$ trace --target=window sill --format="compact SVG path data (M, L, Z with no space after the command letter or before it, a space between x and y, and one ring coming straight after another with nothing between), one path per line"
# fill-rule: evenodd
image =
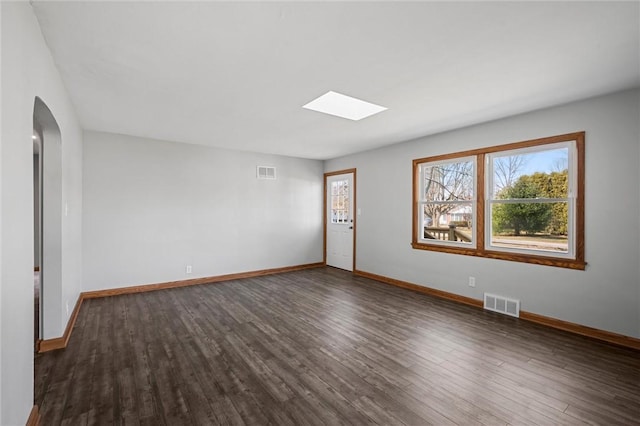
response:
M531 255L515 253L508 253L497 251L475 249L459 247L448 247L440 245L413 242L411 246L415 249L433 251L446 253L479 257L518 262L578 270L585 270L587 263L581 260L551 257L547 256Z

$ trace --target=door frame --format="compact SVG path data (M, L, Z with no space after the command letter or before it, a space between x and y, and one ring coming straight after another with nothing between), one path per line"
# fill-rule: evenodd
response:
M33 177L34 205L33 211L34 215L34 275L37 271L38 277L38 306L34 306L34 320L36 323L34 327L34 347L36 354L39 350L39 346L42 339L43 313L43 282L42 278L43 264L43 178L43 132L39 125L34 121L34 127L33 132L36 137L33 141L33 154L34 158L33 165L34 172ZM37 156L37 165L35 160Z
M324 173L323 209L323 262L326 267L327 255L327 186L328 178L332 176L352 173L353 175L352 193L353 199L353 256L352 273L356 271L356 248L357 216L357 168L351 168L330 172Z
M63 148L60 128L55 117L47 105L40 97L36 96L34 100L33 119L33 127L38 133L40 145L40 187L41 197L40 209L41 215L40 219L41 229L40 236L42 248L40 255L40 324L39 337L40 341L52 339L63 334L64 330L60 319L64 318L62 269L63 271L62 225L66 215L63 199L63 178L62 155Z

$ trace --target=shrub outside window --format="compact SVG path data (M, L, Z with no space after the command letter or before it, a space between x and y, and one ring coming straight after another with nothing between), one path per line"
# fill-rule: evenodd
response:
M578 269L585 269L584 252L584 132L575 133L414 160L414 213L412 247L421 249Z
M573 256L573 244L568 240L574 236L573 214L575 201L573 188L575 184L575 167L568 167L574 162L575 154L574 144L567 142L557 144L545 145L517 150L487 154L487 186L490 190L487 205L487 217L492 219L487 222L487 249L505 250L515 252L569 257Z

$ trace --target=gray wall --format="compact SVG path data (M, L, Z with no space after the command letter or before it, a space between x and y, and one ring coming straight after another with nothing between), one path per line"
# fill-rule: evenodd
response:
M322 214L323 162L258 154L104 133L86 132L84 136L84 204L83 208L84 262L84 291L163 282L304 264L322 261ZM256 180L256 165L277 166L277 180ZM193 265L193 274L185 274L185 265Z
M325 171L357 167L357 203L362 213L357 222L357 269L478 299L488 292L521 299L523 310L635 337L640 337L640 273L638 266L640 255L640 195L638 189L640 162L640 91L633 90L526 114L415 140L385 148L327 161ZM412 193L412 159L572 132L586 130L586 249L587 270L581 271L411 249ZM467 284L468 276L476 276L477 286L471 289Z
M1 241L0 252L0 425L24 425L33 405L33 249L34 240L33 197L33 143L32 139L34 103L36 96L40 97L52 112L60 128L62 139L62 198L70 207L68 216L62 218L61 242L62 246L62 287L56 300L57 306L74 305L80 292L81 278L82 134L72 107L30 5L26 2L0 2L1 19L2 107L0 178L1 183L0 218ZM43 318L52 325L51 335L44 338L61 337L69 316L62 308L55 317Z

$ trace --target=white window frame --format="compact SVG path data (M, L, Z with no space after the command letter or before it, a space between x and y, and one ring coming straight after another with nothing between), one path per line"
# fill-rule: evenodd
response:
M424 219L424 207L428 204L444 204L471 205L472 224L471 237L471 242L463 242L424 238L424 224L422 219L417 231L417 241L422 244L427 244L458 247L472 249L477 247L476 227L477 207L477 156L466 156L464 157L458 157L442 160L425 162L420 164L420 182L419 184L420 198L418 202L418 209L421 218ZM473 180L473 197L471 200L441 201L429 201L424 197L425 191L424 185L425 181L424 170L429 167L437 166L445 164L460 163L471 162L473 166L472 172Z
M575 257L575 219L577 168L577 148L575 140L512 150L494 152L486 154L485 177L485 218L485 250L532 255L550 255L554 257L571 259ZM568 206L568 248L567 252L560 252L551 250L516 248L505 247L492 244L493 227L492 212L492 206L496 204L515 203L531 204L536 203L552 203L554 202L566 202ZM559 149L568 149L568 192L566 198L545 198L504 200L495 198L494 189L495 191L494 172L493 167L495 158L549 151Z

